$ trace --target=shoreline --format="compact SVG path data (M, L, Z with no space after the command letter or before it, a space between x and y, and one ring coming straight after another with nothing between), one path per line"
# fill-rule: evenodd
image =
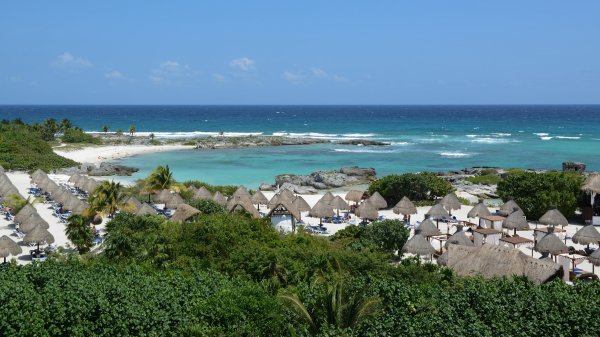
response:
M61 150L61 147L56 147L52 150L57 154L66 158L74 160L80 163L87 163L98 164L107 161L112 161L142 154L171 151L186 150L194 149L194 146L179 144L167 144L163 145L108 145L88 146L77 149L65 150Z

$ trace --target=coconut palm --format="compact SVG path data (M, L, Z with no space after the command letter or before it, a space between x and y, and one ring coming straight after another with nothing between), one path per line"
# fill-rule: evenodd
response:
M73 128L73 124L70 120L65 118L66 119L62 119L59 126L59 130L63 133L67 130Z
M67 237L75 246L81 254L88 252L93 245L94 234L93 230L90 226L90 218L80 215L71 215L67 220L65 231Z
M155 134L154 133L151 133L150 132L149 137L152 142L155 138Z
M164 189L168 189L176 182L173 178L172 173L168 165L164 166L158 166L150 175L147 180L148 187L151 191L155 191Z
M136 129L135 125L130 125L128 129L128 131L131 137L133 137L136 131Z
M102 128L102 132L106 134L106 132L107 134L109 130L109 126L107 125L103 125Z
M120 207L127 207L125 202L121 184L113 181L103 181L93 192L88 199L90 206L90 213L100 213L108 215L110 219Z

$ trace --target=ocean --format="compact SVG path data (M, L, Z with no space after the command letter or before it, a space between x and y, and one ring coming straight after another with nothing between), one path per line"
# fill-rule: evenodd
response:
M221 131L226 135L280 135L310 137L335 140L356 139L380 140L392 144L384 147L354 146L334 144L218 150L189 150L146 154L124 159L117 162L140 168L140 172L129 179L137 179L145 176L158 165L170 165L177 180L197 179L213 184L243 184L253 188L264 182L273 183L275 175L285 173L306 174L316 170L334 169L346 166L374 167L380 176L395 173L423 171L446 171L475 166L490 166L545 169L560 169L563 161L578 161L586 163L590 170L600 170L600 105L576 105L408 106L124 106L0 106L0 119L20 118L27 122L39 122L51 117L57 119L68 118L86 131L97 132L106 124L112 132L118 129L126 130L134 124L140 136L153 133L158 137L169 138L218 135Z

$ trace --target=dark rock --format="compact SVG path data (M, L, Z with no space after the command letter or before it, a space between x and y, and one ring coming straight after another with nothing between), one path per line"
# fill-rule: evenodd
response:
M565 171L574 171L579 173L583 173L586 169L586 164L579 162L563 162L562 165L562 170Z
M121 165L115 164L107 162L102 162L97 166L91 163L84 163L78 166L58 169L53 172L59 174L72 175L76 173L85 174L92 176L111 176L115 175L120 176L130 176L134 173L140 169Z
M381 142L377 141L361 139L354 139L352 140L347 140L338 142L338 144L343 145L348 145L367 146L387 146L391 144L389 143Z
M280 175L275 178L275 185L280 186L290 184L297 186L309 186L318 189L324 189L337 188L352 185L368 184L376 179L376 171L372 168L347 167L332 171L317 171L307 175L296 175L288 174Z
M267 183L263 183L259 186L259 190L262 191L274 191L274 189L275 189L273 185L265 184Z

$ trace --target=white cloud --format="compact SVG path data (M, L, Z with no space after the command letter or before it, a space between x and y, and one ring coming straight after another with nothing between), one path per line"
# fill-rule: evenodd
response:
M93 67L92 62L86 59L74 56L70 52L66 52L56 57L56 58L52 63L54 66L59 67L72 69Z
M230 63L230 67L238 69L242 71L247 72L255 69L255 61L251 59L244 57L241 58L232 60Z
M301 70L293 72L291 71L284 71L282 78L291 83L296 84L313 81L314 80L326 80L338 82L346 82L349 80L347 78L341 75L333 74L328 73L322 69L314 67L312 67L307 70Z
M121 72L117 71L110 71L112 72L105 73L104 77L107 79L112 80L118 80L125 79L125 77Z
M181 64L176 61L166 60L168 61L161 62L157 68L153 69L149 77L152 81L156 83L169 84L175 79L190 77L194 75L192 69L189 65Z

